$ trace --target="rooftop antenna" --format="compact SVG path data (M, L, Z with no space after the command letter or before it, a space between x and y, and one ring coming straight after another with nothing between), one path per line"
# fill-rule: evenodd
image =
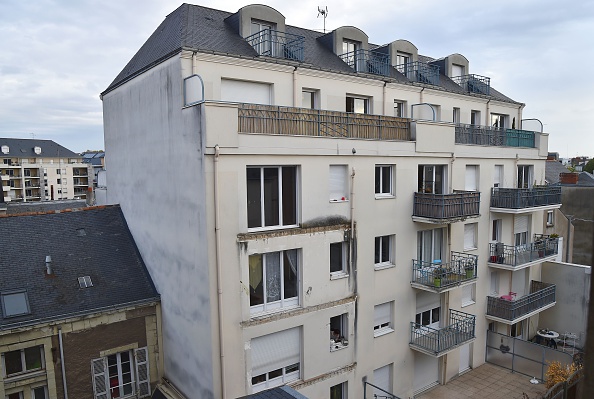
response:
M318 19L321 14L324 20L324 33L326 33L325 22L328 15L328 8L326 5L325 8L320 8L322 7L318 6L318 13L317 18L318 16Z

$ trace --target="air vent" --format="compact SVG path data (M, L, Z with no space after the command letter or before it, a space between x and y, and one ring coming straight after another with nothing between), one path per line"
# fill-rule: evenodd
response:
M86 276L82 277L79 277L78 280L80 288L88 288L93 286L93 284L90 276Z

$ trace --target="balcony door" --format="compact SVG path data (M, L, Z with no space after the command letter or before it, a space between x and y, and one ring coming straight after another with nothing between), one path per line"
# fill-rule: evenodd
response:
M517 170L518 174L517 175L517 188L532 188L533 182L533 165L518 165Z
M446 185L446 165L419 165L418 170L418 192L438 194L444 194Z
M419 231L417 234L417 260L427 262L432 262L436 260L441 260L443 264L446 262L444 250L444 236L442 227L437 229Z

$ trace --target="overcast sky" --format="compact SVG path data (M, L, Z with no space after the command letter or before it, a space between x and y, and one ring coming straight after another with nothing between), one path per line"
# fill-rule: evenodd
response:
M307 0L295 1L257 1L275 8L285 16L287 24L318 30L323 29L323 19L317 17L318 4L329 8L326 26L328 30L345 25L353 25L363 30L373 44L385 44L397 39L407 39L417 46L420 54L438 58L454 53L464 54L470 63L470 72L491 77L491 86L517 101L525 103L523 118L539 118L549 134L549 151L558 151L562 157L581 155L594 156L594 140L589 117L594 115L594 78L591 70L594 64L594 1L524 0L474 1L465 0L327 1L318 3ZM89 149L103 149L102 105L99 96L167 15L180 5L181 1L165 0L0 0L0 137L10 137L51 139L77 152ZM193 3L232 12L249 3L243 1L206 0Z

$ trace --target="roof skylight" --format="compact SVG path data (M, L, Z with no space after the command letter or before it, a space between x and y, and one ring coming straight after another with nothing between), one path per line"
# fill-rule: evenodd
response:
M0 300L2 307L2 312L5 318L18 316L20 315L29 314L30 310L27 293L26 291L12 291L10 292L4 292L0 294Z
M80 288L88 288L93 286L93 284L90 276L82 276L84 277L79 277L78 280Z

